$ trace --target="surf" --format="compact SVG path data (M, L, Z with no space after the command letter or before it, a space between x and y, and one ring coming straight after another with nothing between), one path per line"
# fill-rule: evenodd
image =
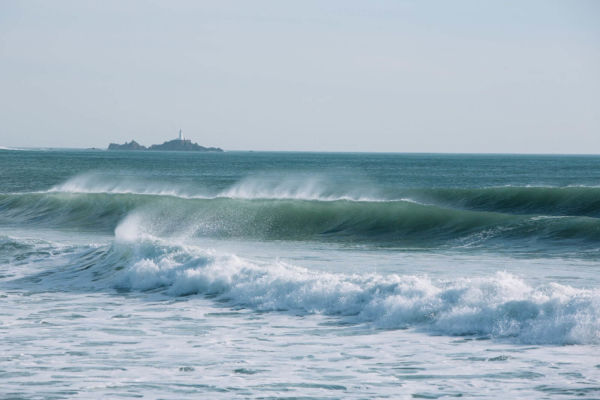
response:
M34 291L58 290L158 293L168 297L204 296L223 306L249 309L260 312L280 312L301 315L321 314L333 317L341 324L365 324L377 329L411 329L437 335L477 337L518 343L539 344L600 344L600 292L596 289L582 289L552 282L533 285L512 274L499 272L477 277L457 277L445 279L435 279L422 275L379 274L375 273L349 274L312 270L278 260L256 261L232 254L188 245L178 245L162 240L145 239L132 241L121 238L104 245L82 246L77 249L56 247L54 259L47 265L39 265L34 254L20 262L36 264L33 271L17 278L4 277L4 285L16 284ZM32 247L32 243L19 239L5 238L0 242L10 246ZM36 247L51 248L52 243L37 243Z

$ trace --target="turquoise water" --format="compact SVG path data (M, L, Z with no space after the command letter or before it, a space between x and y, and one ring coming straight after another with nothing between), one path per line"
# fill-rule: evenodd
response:
M0 390L3 397L70 398L93 397L216 398L393 398L465 396L499 398L597 397L600 393L600 288L598 269L600 254L600 156L573 156L297 153L232 152L210 153L1 150L0 155L0 295L5 306L1 312L0 372L7 383Z

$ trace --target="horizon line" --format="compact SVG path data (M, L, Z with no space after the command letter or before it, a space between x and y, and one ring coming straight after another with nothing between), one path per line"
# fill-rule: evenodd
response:
M232 150L223 149L224 152L252 152L275 153L319 153L374 154L429 154L452 155L545 155L568 156L600 156L600 153L577 153L541 152L537 153L531 152L453 152L427 151L359 151L337 150L268 150L246 149L230 149ZM47 150L66 150L75 151L79 150L88 151L108 151L108 149L103 147L35 147L20 146L13 147L0 145L0 151ZM142 150L117 150L123 152L137 152ZM177 151L169 151L172 152L179 152Z

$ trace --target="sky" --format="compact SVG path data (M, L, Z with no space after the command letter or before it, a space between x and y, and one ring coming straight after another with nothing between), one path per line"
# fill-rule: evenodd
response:
M111 142L121 143L134 139L147 146L177 137L179 128L192 141L229 150L540 153L600 153L600 1L564 0L474 1L368 1L342 0L170 1L2 0L0 4L0 147L105 147Z

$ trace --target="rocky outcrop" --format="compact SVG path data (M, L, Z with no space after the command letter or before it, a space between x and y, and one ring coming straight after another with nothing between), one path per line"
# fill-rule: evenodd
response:
M110 143L108 147L108 150L147 150L146 146L141 145L134 140L130 141L132 142L122 144Z
M146 147L138 143L134 140L128 143L120 144L112 143L108 146L108 150L125 150L129 151L138 150L167 151L188 151L211 152L223 152L223 149L212 147L205 147L191 142L191 140L185 140L175 139L173 140L164 142L163 144L157 144Z
M174 139L176 140L167 141L162 144L158 145L153 145L149 147L149 150L177 151L192 151L215 152L223 152L223 150L219 148L201 146L196 143L192 143L191 140L184 140Z

